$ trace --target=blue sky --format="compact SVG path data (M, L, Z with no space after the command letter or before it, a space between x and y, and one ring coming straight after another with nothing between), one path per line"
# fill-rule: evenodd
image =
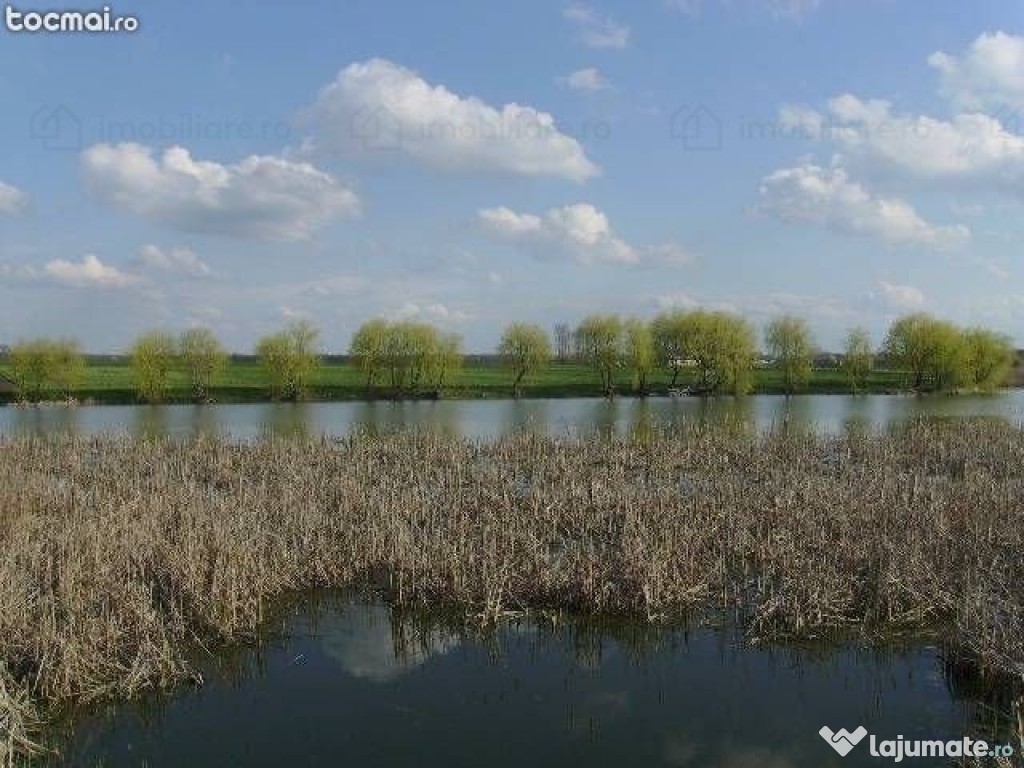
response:
M1024 344L1024 289L1019 252L1024 170L1024 6L1000 1L814 0L641 0L634 2L325 2L120 2L112 10L140 18L138 32L100 35L0 33L0 341L41 333L79 336L90 351L119 351L141 330L208 325L238 351L295 317L308 317L322 329L326 348L341 351L360 321L376 315L422 319L464 335L468 349L487 351L510 320L571 323L596 310L648 316L670 306L725 307L761 323L782 312L807 316L824 347L836 347L849 326L864 325L879 342L891 318L918 309L1006 331ZM43 8L18 1L19 12Z

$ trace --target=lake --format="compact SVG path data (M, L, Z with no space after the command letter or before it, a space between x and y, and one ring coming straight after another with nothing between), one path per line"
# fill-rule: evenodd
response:
M718 398L560 399L340 402L197 405L173 405L0 407L0 435L72 433L85 435L107 432L126 432L134 435L188 437L203 435L218 435L242 440L271 435L344 435L357 428L372 431L411 428L437 430L473 438L489 438L528 428L554 434L595 432L622 435L657 426L667 427L687 421L714 423L739 420L767 430L784 424L812 426L825 432L840 432L853 423L879 428L916 418L994 417L1018 423L1024 420L1024 390L1016 389L989 396L826 395L723 397Z
M866 739L843 760L817 734L823 725L852 731L860 724L881 739L941 739L984 738L996 719L987 705L968 696L967 687L931 647L907 651L785 649L745 646L728 631L655 629L642 624L507 624L482 637L421 616L397 613L380 604L336 597L300 605L274 622L280 631L259 649L243 650L206 664L206 684L170 698L151 697L92 715L79 722L63 758L77 766L342 766L401 768L405 766L718 766L724 768L785 768L874 765ZM946 760L917 759L915 765L946 765Z

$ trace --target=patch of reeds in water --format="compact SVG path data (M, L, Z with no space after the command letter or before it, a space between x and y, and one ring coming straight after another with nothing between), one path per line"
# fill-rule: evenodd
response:
M342 441L186 442L99 438L14 439L0 447L0 756L29 751L35 714L56 703L126 695L193 676L185 651L196 644L252 638L270 598L298 590L369 585L383 590L396 604L457 607L473 621L490 622L513 612L551 609L636 615L650 621L669 621L699 609L726 612L757 638L823 638L837 632L874 637L926 633L967 654L981 669L1021 675L1024 663L1024 430L994 424L917 424L888 435L759 434L738 429L692 427L628 440L515 436L487 443L427 434L355 435Z

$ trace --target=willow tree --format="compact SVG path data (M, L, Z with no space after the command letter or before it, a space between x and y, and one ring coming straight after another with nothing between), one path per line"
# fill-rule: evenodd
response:
M782 376L783 388L786 394L793 394L806 386L811 376L814 351L814 345L809 327L803 319L791 316L782 316L771 321L765 332L765 341L769 352Z
M577 329L578 345L584 360L598 373L602 390L607 395L612 394L614 387L614 374L621 361L623 325L621 320L617 315L590 315L579 324Z
M431 367L433 373L436 390L440 393L446 383L455 377L461 369L464 360L463 343L461 335L454 333L450 333L439 336L435 345L434 355Z
M983 328L971 328L963 333L966 360L967 382L975 389L981 391L991 391L1005 384L1015 359L1015 352L1012 341L1009 337Z
M8 354L8 361L12 378L19 398L23 400L41 399L52 383L55 369L57 363L52 343L45 339L36 339L19 341L12 346Z
M388 337L390 326L386 320L377 317L362 324L353 336L349 349L349 353L363 372L365 376L365 385L368 393L372 390L375 377L385 368L386 364Z
M200 402L207 400L214 378L223 371L227 364L228 355L218 340L210 330L205 328L193 328L184 332L179 339L179 348L181 363L189 379L193 397Z
M281 332L263 337L257 344L256 351L269 382L271 395L277 398L296 400L304 397L321 364L321 359L317 349L319 330L307 321L297 321Z
M756 352L754 330L745 319L737 315L721 311L696 310L687 313L681 318L680 331L682 347L696 364L699 377L699 387L702 392L730 392L734 394L744 394L750 389L752 368Z
M134 343L129 353L129 358L136 390L140 398L149 403L158 403L165 399L170 387L170 379L177 362L177 343L174 336L168 333L158 331L142 335Z
M505 328L498 346L497 352L503 363L514 372L513 393L517 398L520 394L520 387L523 380L527 375L538 370L550 362L552 354L550 341L544 329L536 325L521 323L513 323Z
M844 345L844 353L841 366L846 376L852 392L856 393L864 389L867 385L874 362L874 355L869 334L864 328L854 328L848 333Z
M907 374L909 386L916 390L932 389L939 391L953 390L970 381L969 350L963 333L952 323L936 319L924 313L916 313L899 319L892 324L885 340L884 351L890 363Z
M656 353L652 330L650 324L638 318L628 318L623 325L623 359L625 363L633 372L636 389L642 395L647 394L647 380L656 363Z
M686 348L687 340L687 317L688 313L682 310L669 310L656 316L651 323L651 338L657 363L671 373L670 387L675 387L677 383L679 374L686 359L690 357Z

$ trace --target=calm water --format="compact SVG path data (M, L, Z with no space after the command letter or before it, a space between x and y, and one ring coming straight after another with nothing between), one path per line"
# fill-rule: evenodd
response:
M614 399L480 400L425 402L377 402L219 405L38 407L34 408L0 407L0 435L21 434L125 432L138 435L188 437L202 434L247 439L268 435L345 435L353 429L382 430L412 427L437 430L468 437L492 437L523 429L536 429L554 434L599 432L623 435L652 426L669 426L687 421L710 422L739 419L767 429L784 423L810 425L835 433L854 423L882 427L916 417L995 417L1017 422L1024 421L1024 389L991 396L965 397L882 395L856 397L837 395L723 397L711 399L685 398Z
M508 625L487 638L472 637L397 615L381 605L337 601L328 608L302 608L282 622L284 638L258 651L239 652L208 673L205 686L173 696L114 708L79 724L64 760L82 766L347 766L400 768L404 766L653 766L745 768L786 768L878 765L864 742L842 761L818 735L818 729L863 726L880 738L956 739L983 736L992 713L959 695L934 650L881 654L845 650L826 654L741 647L725 633L654 630L639 626L547 628ZM913 765L938 765L944 761L918 759Z

